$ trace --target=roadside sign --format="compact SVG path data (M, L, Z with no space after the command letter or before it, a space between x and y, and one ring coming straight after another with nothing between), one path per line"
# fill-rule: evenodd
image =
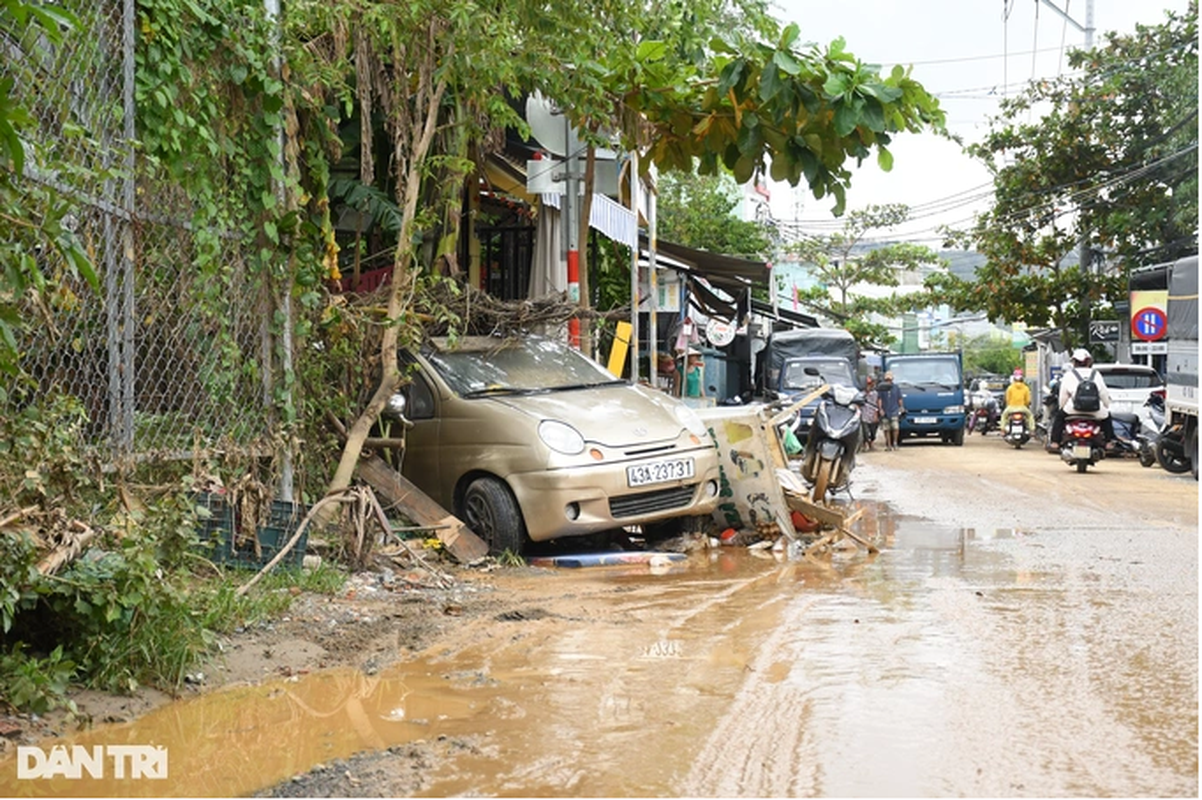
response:
M1131 327L1132 333L1137 339L1147 342L1156 341L1164 337L1167 330L1167 319L1163 309L1151 306L1147 306L1134 313L1131 319Z
M1091 342L1117 342L1119 338L1120 324L1117 320L1105 320L1103 321L1091 321L1089 325L1089 338Z
M1168 351L1168 342L1164 341L1158 342L1132 342L1130 346L1130 352L1134 355L1143 355L1166 354Z

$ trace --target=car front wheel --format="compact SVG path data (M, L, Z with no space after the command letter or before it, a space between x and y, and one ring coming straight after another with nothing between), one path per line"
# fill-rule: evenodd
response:
M527 540L524 523L517 502L506 484L494 477L481 477L473 481L468 487L463 498L463 519L469 528L488 543L490 554L499 555L509 552L515 555L521 555Z

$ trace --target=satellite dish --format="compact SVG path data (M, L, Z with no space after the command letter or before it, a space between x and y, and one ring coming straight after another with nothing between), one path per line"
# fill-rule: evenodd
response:
M554 103L536 91L528 97L526 103L526 120L530 127L533 137L545 150L557 157L566 157L568 149L567 140L567 132L564 115L557 109ZM619 156L615 151L599 147L596 152L597 160L614 160ZM577 142L579 137L573 137Z
M526 120L530 127L533 136L541 146L555 156L564 157L567 152L566 140L567 132L563 115L557 111L553 103L536 91L528 97L526 103Z

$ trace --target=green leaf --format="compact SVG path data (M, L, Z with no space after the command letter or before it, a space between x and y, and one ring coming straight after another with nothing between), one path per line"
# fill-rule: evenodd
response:
M771 102L779 93L782 87L782 83L779 76L780 71L775 64L770 64L762 71L759 90L761 101L767 103Z
M734 59L721 71L718 86L718 91L720 95L726 95L730 89L739 83L746 65L742 59Z
M842 138L848 136L857 126L859 116L849 103L840 102L836 104L834 120L834 128L836 135Z
M773 63L786 73L792 76L798 75L802 70L802 66L791 53L786 50L777 50L773 57Z
M870 99L863 104L861 115L861 120L864 125L874 132L880 132L885 130L885 121L883 109L878 101L874 99Z
M885 146L878 146L877 151L877 158L878 166L885 172L889 172L893 169L893 154Z
M640 41L636 49L636 60L643 62L652 62L661 60L668 54L668 46L664 41L650 40Z
M745 184L751 180L754 174L755 164L752 159L744 155L736 161L732 171L736 181L741 184Z
M837 98L847 93L850 87L850 77L842 73L832 73L823 84L823 91L833 98Z
M779 42L779 49L790 48L797 39L799 35L799 26L794 22L787 25L782 33Z

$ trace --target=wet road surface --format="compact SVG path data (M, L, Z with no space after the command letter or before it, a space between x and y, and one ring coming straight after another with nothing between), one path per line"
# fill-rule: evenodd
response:
M15 784L11 763L0 765L0 794L236 795L258 791L312 767L357 752L446 737L465 744L455 757L423 765L422 796L1198 796L1197 483L1125 463L1103 463L1107 471L1079 477L1042 453L1013 455L1022 475L1011 482L946 466L947 453L905 447L896 454L872 454L860 464L853 505L866 509L857 530L877 539L879 555L849 549L817 562L730 548L692 556L682 567L561 570L513 578L507 589L531 594L531 605L497 620L486 638L446 655L435 650L372 675L349 669L216 692L160 709L132 724L100 728L72 742L166 744L171 758L171 779L131 784L61 781ZM1098 507L1080 494L1083 478L1094 494L1139 480L1155 487L1161 508L1185 508L1183 514ZM1033 497L1024 484L1046 469L1047 492Z

